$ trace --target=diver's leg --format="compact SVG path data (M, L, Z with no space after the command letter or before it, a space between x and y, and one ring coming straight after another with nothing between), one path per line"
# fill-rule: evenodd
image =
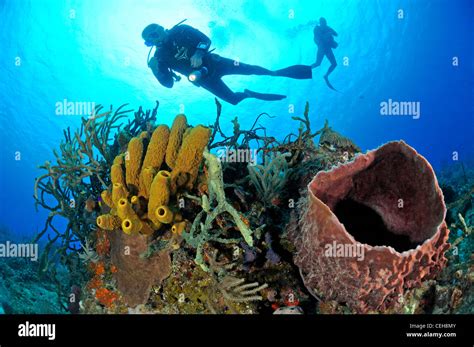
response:
M326 53L326 57L327 57L331 64L325 76L326 77L328 77L334 70L337 66L337 63L333 52L332 49L328 49L328 50Z
M267 94L254 92L246 89L244 92L234 92L220 79L214 78L203 80L200 84L201 86L212 93L219 98L234 105L236 105L246 98L253 98L261 100L272 101L282 100L287 97L285 95L273 94Z
M317 58L315 63L310 66L313 68L315 68L320 66L324 57L324 50L320 48L318 48L317 54Z
M333 49L328 49L327 53L326 51L326 56L330 62L331 64L327 71L327 72L324 76L325 81L329 88L335 90L336 92L336 90L329 81L328 76L329 78L329 74L336 68L337 64L334 54L332 50Z
M278 94L260 93L256 92L246 89L245 88L244 93L248 95L249 98L253 98L261 100L270 101L276 101L281 100L287 98L285 97L287 96Z
M270 70L256 65L252 65L240 62L228 58L218 57L221 58L216 61L216 74L220 77L227 75L273 75L274 73Z
M238 92L234 92L219 78L214 77L212 78L207 78L201 81L200 82L200 86L207 90L219 98L233 105L236 105L244 99L250 97L246 93Z
M218 77L222 77L228 75L261 75L278 76L299 79L312 79L312 74L310 66L300 65L296 65L274 71L256 65L252 65L236 61L226 58L219 57L218 60L214 60L215 64L215 75Z
M219 98L233 105L236 105L244 99L250 97L244 93L238 93L240 92L234 93L220 78L212 77L210 78L206 78L199 82L199 85L213 94Z

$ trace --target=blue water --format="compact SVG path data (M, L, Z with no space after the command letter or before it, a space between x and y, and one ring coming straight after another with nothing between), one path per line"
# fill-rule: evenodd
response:
M133 108L152 108L156 99L160 101L159 122L168 123L183 108L191 124L213 123L216 114L213 96L201 88L196 88L184 79L171 90L160 87L145 64L149 49L142 44L141 31L148 23L157 22L169 28L183 19L209 36L217 53L230 58L275 69L294 64L314 63L316 48L312 40L312 22L323 15L338 33L336 55L339 66L331 76L331 82L340 92L329 91L322 78L328 66L327 60L314 73L313 80L306 81L254 76L229 76L224 79L236 92L248 88L257 91L287 94L287 100L270 103L249 99L236 106L223 103L223 125L238 115L243 128L250 126L258 113L267 112L277 118L262 120L269 134L281 137L298 127L288 110L294 105L296 116L301 114L307 100L311 106L311 119L314 130L321 128L326 118L337 131L351 138L364 150L374 148L389 140L403 139L436 165L451 160L453 150L459 152L460 160L473 158L474 68L473 50L474 36L474 1L441 1L384 0L378 1L306 0L226 1L210 0L168 1L163 0L119 1L0 0L0 80L1 172L0 181L1 207L0 224L19 234L31 235L43 226L45 212L36 213L33 206L33 182L40 172L36 166L54 158L51 151L59 145L64 127L78 127L80 116L55 116L55 105L59 100L87 101L116 106L129 102ZM380 116L380 102L389 100L421 102L421 117L416 120L411 117ZM459 66L452 66L453 57L458 57ZM344 57L348 57L349 65L343 65ZM399 10L403 10L403 19L398 18Z

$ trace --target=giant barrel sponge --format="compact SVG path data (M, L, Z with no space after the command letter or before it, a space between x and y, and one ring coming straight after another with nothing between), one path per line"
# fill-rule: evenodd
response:
M101 194L102 200L110 209L110 213L99 216L96 222L99 227L106 230L114 230L121 228L127 234L139 233L148 235L159 229L164 224L170 224L170 230L177 222L182 230L183 221L180 214L174 212L175 209L170 207L170 197L180 190L192 190L196 182L204 151L209 141L211 133L209 128L202 126L188 127L186 117L179 114L174 120L171 130L165 125L158 126L150 136L145 132L130 140L127 152L119 155L115 158L110 172L111 186Z
M418 286L422 281L434 278L446 264L445 252L449 247L447 242L449 231L444 220L446 212L443 196L432 168L428 162L411 147L401 141L388 143L377 149L356 157L354 161L317 174L308 186L307 197L302 199L299 220L290 225L290 235L296 247L295 263L299 268L306 287L315 297L345 303L356 312L362 313L387 310L403 304L402 299L405 290Z

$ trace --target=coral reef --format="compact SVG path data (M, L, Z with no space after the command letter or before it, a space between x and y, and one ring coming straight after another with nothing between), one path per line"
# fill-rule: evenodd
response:
M448 210L446 221L451 231L449 235L443 220L445 209L432 169L424 159L403 143L393 143L363 155L356 155L361 150L351 140L332 129L326 121L319 131L310 130L318 120L311 116L308 102L301 116L292 114L298 130L278 139L267 134L263 121L273 117L266 113L259 113L249 129L243 129L237 117L231 119L231 134L225 134L220 124L222 107L216 99L217 117L210 127L189 125L185 115L177 115L171 126L155 125L158 103L155 108L144 112L141 107L126 123L124 107L99 114L100 106L73 134L67 129L54 163L46 162L42 167L46 172L35 184L36 205L51 212L36 240L45 241L43 257L24 274L16 271L16 261L0 263L0 275L7 280L0 282L0 312L22 312L13 297L18 297L28 303L26 312L121 313L297 314L374 312L395 313L473 313L473 237L472 171L468 166L456 164L456 175L447 171L440 180ZM27 284L29 276L39 281L40 276L47 290L42 298L34 298L39 291L21 294L9 278ZM360 245L362 259L324 253L333 244ZM257 153L255 161L222 161L218 152L222 150ZM55 220L66 217L67 227L56 227ZM358 224L357 215L370 224ZM58 298L58 305L52 308L51 301Z
M230 274L236 266L224 257L218 261L216 250L209 250L208 258L209 262L209 271L204 271L187 257L181 249L174 253L173 272L163 285L162 291L155 292L150 300L159 312L166 313L183 313L194 314L198 313L213 314L247 314L256 312L256 303L264 299L260 294L267 288L267 284L260 285L256 282L246 283L246 279L236 277Z
M297 250L294 261L299 267L306 287L318 297L347 303L349 307L359 312L382 310L395 306L406 288L418 287L422 281L434 278L446 264L445 252L449 247L447 240L449 232L444 221L445 208L441 191L429 163L404 142L393 142L358 157L351 163L339 166L328 172L320 172L309 185L307 203L300 204L304 210L298 227L293 229L292 234ZM355 255L356 247L363 253ZM352 254L344 254L348 250L352 250ZM332 247L334 252L327 252Z

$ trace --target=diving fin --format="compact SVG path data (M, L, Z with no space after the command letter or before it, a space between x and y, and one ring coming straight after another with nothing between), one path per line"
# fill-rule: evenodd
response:
M305 65L294 65L289 67L274 71L274 76L285 77L297 79L311 79L312 77L312 70L311 66Z
M248 95L248 97L257 99L261 100L270 101L276 101L281 100L286 98L286 95L272 94L259 93L246 89L245 88L244 93Z
M328 87L333 90L337 92L338 90L335 89L331 84L328 79L328 75L327 77L325 74L324 79Z

